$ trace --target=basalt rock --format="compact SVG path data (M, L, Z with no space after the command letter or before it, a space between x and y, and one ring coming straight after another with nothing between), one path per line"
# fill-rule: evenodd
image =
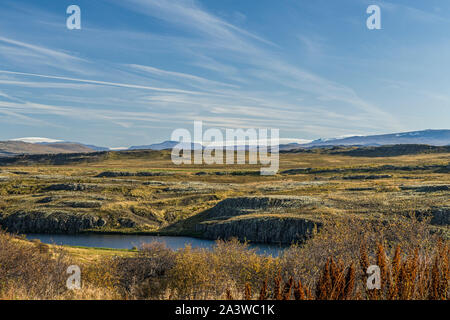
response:
M54 184L49 186L44 189L44 191L80 191L93 190L98 189L98 186L94 185L83 184L71 183L65 183L61 184Z
M221 239L226 240L232 238L237 238L242 241L247 241L260 243L283 244L288 245L294 243L301 242L307 239L311 234L315 227L320 227L320 223L305 219L293 218L264 217L260 218L247 218L208 223L208 222L198 224L195 231L202 234L204 238L211 239Z
M194 230L195 232L205 238L212 239L227 239L235 237L242 241L247 240L253 242L263 243L290 244L296 242L300 242L308 238L314 228L322 226L318 220L313 219L311 215L303 214L309 211L309 209L322 205L324 202L316 198L305 196L264 196L262 197L241 197L225 199L212 208L200 214L203 220L195 225Z
M129 228L133 228L137 226L137 224L134 220L127 218L121 218L117 220L121 226L122 227Z
M137 172L115 171L106 171L94 176L98 178L109 177L146 177L161 176L165 176L172 175L172 173L168 172L147 172L145 171L141 172Z
M345 176L341 179L348 180L370 180L383 179L392 178L392 175L353 175L349 176Z
M399 187L403 190L409 190L417 192L422 192L426 193L430 192L449 191L450 191L450 185L417 185L413 186L401 186Z
M3 229L7 229L9 232L26 233L76 233L85 230L104 226L107 222L102 218L101 218L87 214L77 214L63 211L49 212L34 211L30 212L21 211L2 217L0 215L0 224Z
M450 224L450 207L443 207L441 208L433 208L432 211L432 218L430 222L433 224L438 225L444 225L449 226Z
M119 171L121 172L115 171L105 171L107 172L103 172L95 176L96 177L126 177L135 176L135 174L131 172L127 172Z
M67 207L76 208L99 208L102 206L102 202L98 201L67 201L60 203Z
M229 198L222 201L212 208L206 211L205 212L207 218L215 218L237 216L244 214L255 213L280 212L282 213L290 209L296 209L320 205L324 203L320 200L313 197L305 196L263 196L261 197L245 197Z
M446 206L442 206L444 207L433 207L426 210L419 210L415 212L415 216L419 221L423 221L424 220L429 221L430 224L438 226L449 226L450 224L450 207ZM404 216L409 217L409 213L404 212Z

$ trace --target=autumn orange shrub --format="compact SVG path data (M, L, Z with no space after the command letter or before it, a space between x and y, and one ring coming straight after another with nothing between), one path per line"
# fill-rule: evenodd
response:
M450 296L449 287L449 245L439 241L438 246L431 257L424 254L420 254L417 248L412 255L402 256L401 246L396 247L394 256L390 259L386 254L382 244L378 244L374 261L370 261L366 247L361 245L360 262L361 270L359 278L353 263L346 268L341 261L337 262L332 258L328 258L323 266L316 282L315 288L303 286L301 280L294 281L292 276L283 285L281 276L278 275L272 279L272 287L269 288L267 280L262 283L259 299L294 300L363 300L367 299L374 300L423 300L427 299L436 300L448 300ZM380 268L381 289L368 289L366 284L367 280L366 270L373 262ZM251 299L250 286L246 287L244 298ZM364 291L358 291L356 285L358 280Z

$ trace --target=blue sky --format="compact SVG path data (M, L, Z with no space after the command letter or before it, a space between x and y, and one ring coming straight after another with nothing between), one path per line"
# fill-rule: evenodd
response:
M2 0L0 14L0 140L31 136L83 142L112 147L146 144L170 139L171 131L177 128L191 129L194 120L202 120L205 127L232 128L279 128L281 138L312 139L359 134L363 135L427 129L450 128L450 2L438 0L414 1L317 0L313 1L235 0L208 1L192 0L20 0ZM66 8L73 3L81 7L82 30L67 30L66 25ZM367 8L371 3L381 6L382 31L366 29Z

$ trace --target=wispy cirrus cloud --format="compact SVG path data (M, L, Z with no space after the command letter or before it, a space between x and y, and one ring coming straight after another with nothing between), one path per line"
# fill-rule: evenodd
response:
M15 40L0 36L0 42L2 42L22 48L26 49L44 56L51 59L55 59L61 61L86 61L82 59L60 51L49 49L44 47L31 44Z
M415 7L407 4L399 3L388 1L375 1L379 6L389 12L398 14L399 13L403 13L403 15L412 20L419 22L432 23L432 24L439 23L449 23L450 19L438 13L441 10L433 10L433 6L429 7L432 10L426 10ZM364 2L373 4L373 2L368 1L364 0ZM434 7L435 9L438 7Z
M138 12L157 18L182 27L186 27L198 34L208 37L210 40L213 39L222 46L230 49L242 51L246 47L240 36L243 36L271 46L277 46L276 44L264 38L225 21L202 9L196 1L187 0L128 0L127 2L119 1L114 1ZM231 47L237 42L245 47Z
M387 132L401 129L404 125L389 108L357 81L348 81L349 70L346 77L317 68L293 55L277 37L254 29L251 14L242 13L235 20L232 13L223 15L211 5L195 0L111 0L111 12L120 16L119 10L125 12L129 22L110 29L89 19L82 34L65 33L59 29L54 31L59 43L43 36L32 39L20 34L0 34L0 55L6 58L0 62L0 85L5 93L24 101L2 106L13 118L14 114L44 118L51 116L68 122L72 119L101 122L111 130L116 125L122 128L170 128L189 125L192 120L203 120L206 124L224 127L279 126L283 131L304 133L309 136L345 134L349 131L359 133ZM302 50L319 62L327 56L328 44L332 37L318 31L301 28L292 29L291 40L297 43L297 49ZM374 61L361 55L352 66L360 69ZM71 43L62 41L65 37L70 38ZM413 10L407 14L421 13Z
M149 66L130 64L129 67L146 73L155 76L161 77L165 77L179 79L186 81L194 81L206 85L221 86L233 88L238 88L238 86L233 84L225 83L208 79L195 75L178 72L163 70L162 69Z
M93 84L105 86L121 87L126 88L148 90L154 91L169 92L180 93L199 94L198 92L169 88L161 88L149 86L140 85L123 83L103 81L86 79L74 78L48 75L18 72L4 70L0 70L0 73L17 75L43 78L60 80L77 82Z
M382 118L384 122L389 122L392 127L398 127L398 123L391 114L383 111L372 103L365 101L352 89L346 86L324 78L296 65L284 62L277 50L274 51L272 46L266 46L267 42L263 38L253 35L251 36L241 28L237 28L225 22L202 9L196 1L154 1L132 0L135 10L155 18L159 18L176 25L181 25L196 34L205 36L204 47L211 49L211 54L215 52L217 46L227 50L232 56L236 50L240 52L239 61L249 67L250 75L257 75L257 82L277 83L289 88L312 94L323 101L339 101L350 105L354 108L370 113L375 118ZM218 56L227 57L226 51ZM204 58L205 51L201 51ZM198 46L197 41L193 46ZM240 95L246 94L239 91Z
M0 56L2 59L1 65L5 66L7 63L21 68L21 70L26 69L41 70L46 67L56 70L64 71L77 74L84 73L89 73L87 70L88 60L76 56L72 54L38 45L5 37L0 35Z

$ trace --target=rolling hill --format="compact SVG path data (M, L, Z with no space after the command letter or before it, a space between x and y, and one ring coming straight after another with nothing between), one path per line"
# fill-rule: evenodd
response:
M450 146L450 130L424 130L420 131L364 136L354 136L342 138L324 139L318 139L308 143L302 144L296 143L280 144L279 150L283 152L316 148L333 147L371 147L405 145L425 145L438 147L445 146ZM1 142L0 140L0 157L24 154L45 154L68 153L84 153L110 151L110 149L93 145L74 142L42 138L22 138ZM153 150L158 151L165 150L169 150L179 144L179 142L173 141L165 141L160 143L132 146L126 150ZM181 145L186 149L197 150L202 148L202 145L198 143L182 143ZM242 146L237 146L237 150L247 150L250 146L244 145ZM226 149L232 148L230 147L223 147ZM399 148L395 147L395 152ZM411 149L407 153L411 154ZM419 152L414 149L414 153ZM393 151L390 149L385 151ZM378 152L382 151L377 149Z
M290 150L304 148L326 147L337 146L372 146L405 145L412 144L419 145L442 146L450 146L450 130L423 130L421 131L417 131L398 133L363 136L354 136L342 138L324 139L318 139L306 144L301 144L293 143L285 145L280 145L280 150Z
M86 153L95 152L95 150L86 146L76 143L57 142L53 143L44 144L38 143L30 143L19 141L0 141L0 157L13 156L23 154L47 154L70 153Z

